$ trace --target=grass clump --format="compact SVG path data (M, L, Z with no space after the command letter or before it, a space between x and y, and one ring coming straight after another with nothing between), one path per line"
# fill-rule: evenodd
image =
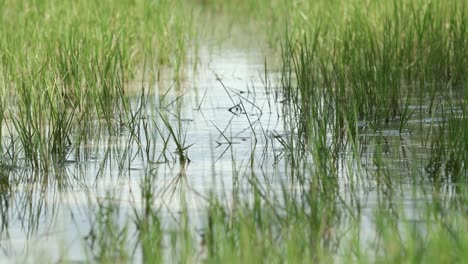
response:
M149 67L158 71L162 67L173 67L177 73L181 72L193 37L194 27L190 21L195 13L192 6L185 5L183 1L154 1L148 0L126 1L82 1L78 3L68 3L52 0L42 1L2 1L0 16L0 51L1 65L0 78L3 84L0 94L1 98L13 98L2 104L2 122L4 118L14 121L8 132L10 137L19 139L17 148L22 150L22 160L34 168L47 169L53 160L65 162L71 149L80 147L82 139L89 139L89 130L96 120L101 120L109 134L114 133L116 125L127 123L128 103L124 95L127 91L133 89L130 84L142 67Z

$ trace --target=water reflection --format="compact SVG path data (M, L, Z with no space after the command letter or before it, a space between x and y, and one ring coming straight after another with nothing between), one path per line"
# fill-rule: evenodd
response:
M265 55L253 50L223 49L213 53L202 48L200 56L202 63L197 72L187 72L186 83L176 84L170 80L147 83L142 92L129 96L132 119L128 124L116 126L114 136L98 126L91 128L96 134L69 154L65 163L45 173L23 168L0 167L1 258L8 259L27 255L31 247L48 241L46 250L54 252L58 243L66 249L56 251L51 259L86 259L86 252L99 262L109 258L134 259L136 255L105 256L106 251L117 254L138 251L127 241L147 241L139 237L142 230L171 228L189 220L180 218L184 209L189 211L190 224L203 233L206 223L201 215L211 194L220 197L230 206L237 200L245 198L249 204L253 201L252 189L276 202L279 212L287 211L280 195L286 190L293 199L315 203L315 193L304 195L306 188L314 188L328 199L336 201L325 216L334 214L334 218L324 219L324 226L316 227L328 249L336 250L349 218L361 219L363 233L369 232L374 208L385 210L397 220L400 210L398 202L403 200L403 207L415 221L421 218L417 209L424 203L440 204L439 207L466 213L466 188L454 182L441 181L433 186L422 175L439 168L425 168L416 164L424 164L429 158L430 141L425 137L426 125L432 127L444 123L445 117L418 117L408 121L409 130L401 132L395 124L387 123L382 130L373 130L370 124L360 120L357 134L360 144L357 150L337 145L336 156L331 157L323 167L331 175L338 176L315 181L314 175L321 172L311 170L308 166L313 154L305 154L296 160L298 152L307 149L307 144L298 135L296 112L273 84L279 78L276 72L265 72ZM329 132L324 140L325 146L329 147L336 143ZM157 254L142 244L143 258L148 254ZM148 241L165 242L168 238L152 237ZM344 207L351 216L335 213ZM307 150L318 155L323 153L315 150ZM309 210L310 217L320 217Z

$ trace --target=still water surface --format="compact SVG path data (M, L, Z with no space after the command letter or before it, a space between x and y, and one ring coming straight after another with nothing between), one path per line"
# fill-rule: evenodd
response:
M105 133L80 148L80 157L73 150L69 156L66 166L54 169L49 175L41 175L25 169L6 169L2 170L14 183L9 191L1 193L1 262L35 262L41 259L46 262L63 260L82 261L87 259L86 250L95 227L95 213L98 207L114 204L120 209L116 214L122 225L133 222L135 208L141 208L141 185L145 175L154 177L155 207L160 209L165 229L175 225L181 210L181 199L186 201L194 231L202 233L203 219L202 211L207 207L206 199L212 191L221 197L229 197L233 187L234 174L245 180L253 172L271 191L280 190L283 184L288 182L285 148L280 141L295 134L285 122L284 99L278 87L280 75L274 71L265 72L265 63L269 55L255 49L230 47L214 48L200 48L197 70L187 70L181 83L177 85L169 80L154 84L142 83L148 93L147 103L139 120L140 127L134 135L127 128L122 127L119 135L109 137ZM364 123L359 123L361 141L367 143L362 149L362 162L371 170L373 155L376 146L389 148L385 159L392 160L392 175L399 178L401 183L394 196L402 196L402 205L411 221L417 221L420 217L417 212L418 207L428 199L421 190L414 192L412 175L419 174L410 163L427 159L422 137L430 127L443 122L443 118L438 116L425 116L425 108L415 105L410 107L421 113L409 121L411 131L400 131L391 127L386 131L370 132ZM348 196L350 178L355 177L349 167L340 169L340 186L344 197L350 200L357 199L362 206L362 236L372 240L372 215L380 195L373 188L374 184L370 178L358 196ZM160 114L167 118L180 134L185 146L189 146L187 153L189 161L181 162L174 151L177 147L171 139L165 152L163 143L171 135L160 121ZM131 106L136 111L141 104L140 89L136 87L130 97ZM351 165L354 161L349 161L343 152L343 168ZM287 184L291 191L298 186ZM147 131L141 128L147 123ZM140 260L137 252L134 259ZM129 234L135 234L135 230L130 230ZM420 183L425 186L423 178Z

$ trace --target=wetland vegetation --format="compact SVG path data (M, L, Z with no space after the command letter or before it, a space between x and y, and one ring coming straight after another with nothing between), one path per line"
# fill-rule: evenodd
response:
M257 0L130 0L112 1L4 0L0 2L0 234L1 262L24 263L139 263L463 263L468 257L468 85L468 0L325 1Z

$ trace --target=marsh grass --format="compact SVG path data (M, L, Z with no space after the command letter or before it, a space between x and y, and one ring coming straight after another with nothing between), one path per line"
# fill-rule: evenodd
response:
M81 140L90 140L89 129L95 120L103 120L109 134L114 134L116 125L128 123L128 103L124 95L129 83L141 66L158 69L166 65L172 67L176 73L174 78L179 78L188 51L192 44L194 28L190 21L197 14L193 7L185 5L182 1L101 1L97 3L90 1L70 4L52 0L30 2L26 1L2 1L0 28L2 33L0 37L1 77L3 86L1 94L1 98L12 98L13 100L2 99L1 116L12 120L13 125L9 136L20 139L18 148L23 151L22 157L27 165L40 169L47 169L55 159L62 164L71 149L80 147Z
M311 122L330 122L329 129L333 131L334 144L340 145L348 131L353 137L357 134L356 123L362 122L376 131L385 130L394 119L399 123L398 132L403 133L408 130L408 121L416 111L410 109L411 102L430 97L430 105L436 105L435 98L449 98L450 90L461 91L465 85L464 70L468 56L462 43L466 43L466 5L457 2L443 3L439 1L393 1L392 5L380 5L376 6L360 1L355 1L354 5L345 10L343 16L334 20L328 20L326 16L320 17L311 25L292 26L282 46L283 68L283 85L298 118L298 133L306 137L314 132L306 130Z
M183 92L176 80L176 97L168 96L170 87L157 103L151 103L149 87L155 86L162 65L170 65L180 79L190 44L194 38L196 11L183 1L110 1L66 3L53 0L31 2L2 1L0 27L0 78L3 85L0 91L0 136L9 138L1 147L0 182L2 205L15 186L12 167L31 168L22 179L47 185L47 175L54 175L61 189L66 187L68 178L63 171L70 157L78 164L85 144L94 140L102 146L88 156L98 156L95 184L107 174L116 173L116 181L129 178L136 155L142 160L140 190L130 193L135 202L127 212L120 189L109 190L104 198L93 198L94 193L89 193L90 231L85 240L86 260L107 263L131 262L136 259L146 263L180 262L231 263L405 262L462 263L468 251L466 203L468 195L466 167L468 156L466 67L468 63L467 42L467 6L464 1L395 0L379 4L362 0L340 1L196 1L211 12L232 12L254 20L264 19L270 39L281 39L281 45L277 44L282 61L280 81L281 103L276 100L267 103L282 109L285 134L267 132L250 117L246 105L261 111L255 103L229 89L216 77L228 94L239 96L239 117L247 119L251 139L250 152L239 160L234 154L235 144L212 122L218 133L227 141L231 156L231 189L221 189L214 183L207 197L192 190L186 172L192 142L182 121ZM275 154L271 164L264 154L259 166L257 152L269 152L258 147L260 140L279 142L283 155ZM130 82L142 68L142 91L136 104L132 104L126 92ZM25 211L30 210L32 234L42 209L28 208L34 192L26 191ZM180 201L175 214L158 204L167 195ZM203 200L204 208L196 212L190 210L191 194ZM169 184L162 182L164 165L176 170ZM2 228L7 229L8 206L2 206ZM277 178L258 169L272 164ZM214 182L226 180L215 172L213 159L211 176ZM265 61L265 91L272 90ZM166 156L174 148L178 164ZM272 30L278 22L283 30ZM112 173L105 170L117 164Z
M158 112L165 127L168 131L171 138L176 147L175 153L178 157L181 164L185 164L188 160L188 163L190 160L187 153L189 149L194 144L187 144L187 131L183 129L180 117L177 118L177 126L173 126L169 120L167 116L165 116L159 112ZM167 146L167 141L164 145ZM157 130L161 131L160 129Z
M466 6L465 2L417 1L393 1L391 5L375 5L361 1L350 1L355 5L337 9L343 15L330 20L325 16L320 16L309 27L306 23L290 27L282 47L283 66L282 75L282 84L290 104L289 111L295 119L299 139L297 146L306 153L311 151L312 163L305 168L313 168L320 173L311 173L325 188L317 193L339 194L339 188L333 187L340 176L332 172L343 153L353 160L362 160L362 145L370 146L365 134L375 132L376 144L371 156L371 163L362 163L360 171L366 175L366 181L374 182L377 190L379 208L386 208L387 201L395 202L395 194L401 192L398 177L391 168L389 156L394 151L388 144L389 137L384 134L395 128L401 139L413 133L414 127L410 121L416 118L415 102L427 102L431 126L425 126L422 118L417 121L423 135L425 150L428 159L409 165L408 174L416 186L427 179L434 188L433 196L440 198L439 187L446 185L466 186L465 133L461 131L466 119L463 110L467 101L452 96L466 89L465 68L468 58L465 47L459 45L466 42ZM409 216L399 210L391 209L393 215L381 209L375 212L378 242L366 255L357 249L355 262L366 262L370 259L393 263L401 261L418 262L459 261L464 242L455 246L447 246L448 241L465 241L463 224L446 224L452 220L466 222L466 215L458 212L459 208L438 204L427 204L423 211L435 212L438 217L441 209L448 217L434 218L426 215L421 218L428 225L421 231L409 227L402 232L399 226L404 218ZM427 250L434 245L451 249L446 252L438 252L438 259ZM359 179L350 178L350 185L354 187ZM434 123L439 117L443 120L441 124ZM360 205L350 207L359 212ZM419 151L410 149L412 156ZM467 194L456 192L463 198ZM361 129L357 123L364 124Z
M304 1L290 6L286 15L290 23L282 47L283 66L281 83L288 104L284 110L290 117L285 124L297 139L280 140L290 153L286 157L290 177L297 180L302 191L298 199L285 189L280 193L285 198L284 208L257 192L254 181L250 181L253 204L230 211L215 201L208 214L208 263L231 259L235 262L258 262L279 260L295 262L328 262L330 256L348 246L337 242L335 250L322 246L330 243L325 231L330 225L335 232L343 219L349 218L348 226L359 226L362 207L358 193L365 190L369 185L376 189L378 208L373 214L377 230L376 243L367 248L368 242L360 239L361 231L354 234L349 242L358 247L345 255L355 262L418 262L461 261L465 245L466 214L460 208L441 204L450 194L438 192L440 187L446 185L464 189L466 184L465 133L461 131L467 117L456 109L465 108L465 100L458 100L452 95L466 89L465 69L467 64L466 42L467 28L466 3L462 1L392 1L378 5L365 1L349 1L337 5L323 1L308 2ZM401 228L401 223L411 216L391 204L398 204L397 193L405 196L401 183L392 167L390 137L385 133L395 128L400 139L413 134L416 115L415 101L421 105L428 100L431 126L425 126L422 118L417 120L427 142L423 144L428 159L409 164L406 173L414 182L414 192L421 192L417 186L428 179L434 189L425 199L439 201L424 206L422 220L426 228L418 229L411 225ZM369 158L362 154L363 145L368 145L366 133L376 133L376 142ZM401 145L398 152L408 160L419 151ZM341 181L346 174L347 180L350 201L342 195ZM298 235L287 224L291 219L301 234L318 234L304 237ZM261 12L272 17L269 9L256 9L250 13ZM345 234L337 232L336 241L345 241ZM286 250L282 247L291 241L298 243ZM467 195L462 191L454 195L463 200ZM434 124L439 117L444 120L442 124ZM261 214L266 214L267 222L263 222ZM439 252L437 247L448 250ZM356 171L362 175L353 176Z

